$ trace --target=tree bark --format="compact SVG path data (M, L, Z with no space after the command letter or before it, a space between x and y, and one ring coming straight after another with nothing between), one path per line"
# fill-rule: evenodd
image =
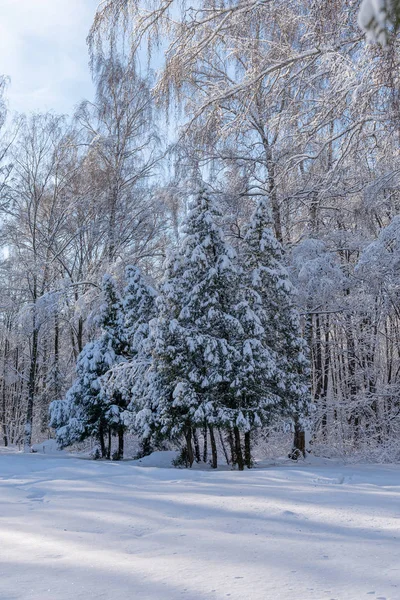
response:
M235 448L234 437L232 429L228 429L228 441L230 446L231 456L231 462L233 466L237 464L237 461Z
M118 431L118 460L122 460L124 456L124 431L122 427L120 427Z
M244 470L244 463L242 450L240 434L239 428L235 426L233 429L234 433L235 447L235 453L238 466L238 470L242 471Z
M248 468L252 468L253 464L251 453L251 437L250 432L246 432L244 436L245 450L245 463Z
M194 443L195 455L195 459L197 463L201 462L200 446L199 443L197 432L196 428L193 428L193 432L192 432Z
M110 460L111 456L112 437L111 427L108 427L108 437L107 452L106 456L107 460Z
M289 456L292 460L297 460L301 456L305 457L305 432L297 417L295 419L293 448Z
M218 461L217 448L214 433L213 427L209 425L210 439L212 454L212 460L211 464L212 468L216 469L218 465Z
M208 430L207 425L204 426L203 435L204 439L203 452L203 462L205 463L207 462L208 454Z
M36 326L36 318L34 314L32 345L30 362L28 386L28 393L26 417L24 435L24 452L28 454L31 450L32 437L33 419L33 414L35 395L36 379L38 352L38 330Z
M2 393L2 420L3 436L4 446L7 447L8 445L8 435L7 420L6 397L6 369L7 359L9 348L9 342L6 336L4 344L3 370Z
M54 317L54 363L53 367L54 369L54 399L58 400L61 394L61 387L59 366L60 350L60 331L59 322L58 307Z
M283 243L283 236L282 225L279 202L277 192L275 175L276 167L271 146L269 142L267 133L263 130L262 139L265 155L265 162L268 173L268 196L270 201L272 212L275 234L279 242Z
M189 425L188 427L186 427L185 435L187 454L187 456L190 468L192 467L194 460L194 456L192 442L192 429Z
M220 427L219 429L218 427L218 431L220 439L221 444L225 458L227 465L231 464L230 463L230 461L224 438L223 437Z
M141 440L141 451L140 458L150 455L152 451L152 449L151 440L150 437Z
M106 449L104 435L104 429L102 424L100 424L99 431L99 439L101 451L101 454L102 458L106 458Z

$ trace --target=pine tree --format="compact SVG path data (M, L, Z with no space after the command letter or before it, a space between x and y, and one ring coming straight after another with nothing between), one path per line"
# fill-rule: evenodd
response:
M157 293L153 287L148 284L139 268L132 266L127 266L125 274L127 284L124 290L123 299L123 306L125 317L124 329L129 345L129 353L132 357L141 352L149 335L150 327L149 322L157 315L156 304Z
M126 278L127 284L124 291L123 304L125 319L125 333L128 344L127 353L129 357L126 363L121 366L115 380L127 400L127 408L123 415L125 423L131 431L139 434L142 444L141 455L149 454L151 450L150 438L154 433L154 412L149 391L150 382L152 377L150 373L152 365L151 343L149 339L150 335L150 323L157 315L157 309L156 304L157 292L146 280L139 268L129 265L126 270Z
M275 370L274 356L260 341L263 331L261 324L245 299L241 284L241 273L234 250L225 240L217 221L221 216L206 190L202 190L192 203L183 231L184 237L179 255L169 261L166 280L162 288L159 303L159 313L154 334L155 346L154 355L158 386L156 392L159 397L158 416L162 432L173 437L185 436L189 465L193 462L192 435L195 427L208 427L213 455L213 467L217 464L216 448L213 427L233 429L235 439L235 454L240 469L244 466L239 432L247 432L261 424L263 411L275 400L264 385L271 379Z
M87 344L79 355L76 368L76 379L63 400L53 402L50 406L50 425L56 429L56 437L60 446L64 447L91 436L97 437L100 441L102 456L110 457L110 437L112 431L117 432L119 436L119 455L123 454L123 434L124 426L121 414L125 408L124 403L119 394L107 395L102 384L102 379L117 362L122 361L126 345L123 316L122 304L114 282L110 276L106 275L103 279L102 290L104 302L101 306L97 321L102 331L100 338ZM109 436L109 443L107 449L104 438L107 432Z
M270 226L268 201L264 198L259 201L245 235L242 260L248 274L248 296L251 307L258 316L264 330L264 342L276 355L278 369L276 374L275 387L276 394L281 400L276 406L280 414L292 417L295 425L295 447L304 453L304 443L301 435L303 418L309 410L309 390L308 386L309 366L307 355L307 346L301 334L299 315L294 304L294 291L284 264L283 251Z

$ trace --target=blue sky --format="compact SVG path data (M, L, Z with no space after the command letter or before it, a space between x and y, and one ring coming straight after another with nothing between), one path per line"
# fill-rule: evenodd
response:
M99 0L0 0L0 73L9 76L11 80L7 95L10 110L24 112L52 110L59 113L70 113L83 97L92 97L93 91L88 64L88 54L86 44L86 37L94 16Z

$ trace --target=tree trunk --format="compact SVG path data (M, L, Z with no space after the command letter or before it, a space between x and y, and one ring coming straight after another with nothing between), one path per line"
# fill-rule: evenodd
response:
M33 419L33 414L35 395L36 379L38 352L38 330L36 326L36 318L34 314L32 345L30 362L28 386L28 393L26 417L24 435L24 452L28 454L31 450L32 437Z
M329 376L330 366L330 348L329 344L330 334L330 325L329 314L326 319L325 325L324 348L323 378L322 394L323 400L323 410L324 410L321 422L322 432L323 437L326 439L328 430L327 399L328 393Z
M150 455L152 451L152 449L150 437L141 440L141 445L140 458Z
M210 439L212 454L212 460L211 464L212 468L216 469L218 465L218 460L216 443L214 433L213 427L209 425Z
M244 463L242 449L239 429L235 426L233 429L234 433L235 447L235 453L239 471L243 471L244 469Z
M102 424L100 424L99 431L99 439L101 451L101 454L102 458L106 458L106 449L104 435L104 429Z
M111 192L110 198L109 211L108 243L108 259L110 264L115 260L116 248L116 215L118 199L118 188L116 183L115 183Z
M108 439L107 452L106 456L107 460L110 460L111 456L112 437L111 427L108 427Z
M78 349L78 353L82 352L84 346L83 341L83 326L84 322L82 317L79 317L78 322L78 330L77 337Z
M122 427L120 427L118 431L118 460L122 460L124 456L124 431Z
M292 460L296 460L302 456L305 457L305 432L297 417L295 419L293 448L289 456Z
M230 448L231 454L231 462L233 466L237 464L237 461L235 447L234 438L232 429L228 429L228 440Z
M219 429L218 427L218 431L220 439L221 444L225 458L227 465L231 464L230 463L230 461L224 438L223 437L220 427Z
M345 315L346 323L346 328L345 330L347 346L347 356L348 378L348 389L350 404L354 401L357 395L356 368L357 361L356 359L355 342L352 329L351 315ZM360 436L360 419L358 413L352 412L349 419L349 423L353 426L354 440L356 445L358 444ZM348 296L351 291L346 291Z
M4 347L3 377L2 386L2 420L3 436L4 446L7 447L8 445L8 437L7 420L6 397L6 369L7 359L9 348L9 342L7 337L5 338Z
M208 453L208 430L207 425L205 425L203 431L204 442L203 449L203 462L206 463L207 463Z
M262 138L265 154L265 162L268 173L268 196L270 201L274 226L275 234L279 242L283 243L283 236L281 216L275 177L276 167L271 146L269 142L268 137L264 131Z
M185 434L186 445L187 453L187 457L189 464L190 468L192 467L194 460L194 456L192 442L192 429L189 425L186 429Z
M195 459L197 463L201 462L201 458L199 442L196 428L193 428L192 435L193 435L195 454Z
M53 367L54 371L53 379L54 387L54 399L58 400L61 395L61 385L60 378L59 361L60 353L59 349L60 343L60 332L59 323L58 306L54 318L54 363Z
M244 436L245 450L245 463L248 468L252 468L253 464L252 458L251 455L251 437L250 432L246 432Z

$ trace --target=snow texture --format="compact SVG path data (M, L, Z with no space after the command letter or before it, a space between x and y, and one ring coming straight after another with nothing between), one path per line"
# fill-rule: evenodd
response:
M371 41L375 41L383 45L387 44L387 32L389 16L393 8L393 0L362 0L359 11L358 22L360 26L367 34L367 38Z
M0 599L5 600L124 600L129 597L144 600L294 600L398 600L400 596L400 466L345 466L327 461L297 464L266 464L246 472L187 470L143 466L138 462L94 462L67 455L19 454L4 449L0 455ZM167 464L172 457L161 452L141 464Z

